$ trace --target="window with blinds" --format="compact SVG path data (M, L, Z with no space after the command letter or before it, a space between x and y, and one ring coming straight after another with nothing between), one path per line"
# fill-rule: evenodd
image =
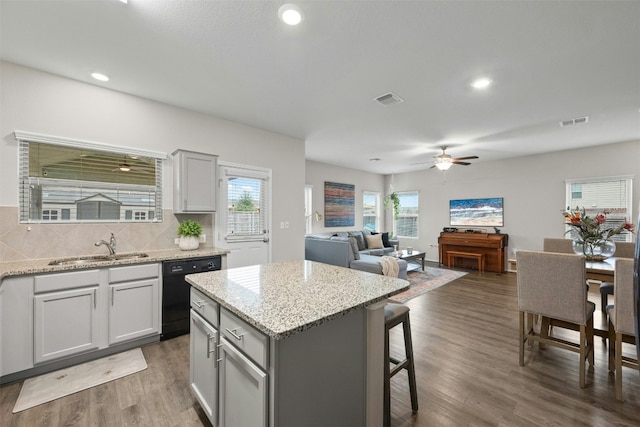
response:
M268 236L267 216L268 210L268 174L264 172L239 168L225 167L224 172L224 183L226 187L226 231L225 240L230 241L238 241L267 240Z
M87 142L20 132L16 132L16 137L19 141L19 182L20 222L125 222L162 221L162 153L152 153L153 157L145 156L146 152L102 145Z
M577 207L580 209L584 208L587 215L593 217L604 211L608 212L604 226L610 228L614 228L626 222L633 222L631 218L632 212L632 177L628 176L618 177L596 178L580 180L566 180L566 192L567 206L573 209ZM631 233L625 233L612 236L613 241L631 242L632 238ZM568 227L570 237L574 238L575 231Z
M419 200L419 195L417 191L412 192L398 192L397 194L400 201L400 205L398 217L394 221L394 232L397 237L418 238L418 232Z
M363 229L373 231L379 230L380 222L379 224L380 201L380 193L375 192L363 191Z

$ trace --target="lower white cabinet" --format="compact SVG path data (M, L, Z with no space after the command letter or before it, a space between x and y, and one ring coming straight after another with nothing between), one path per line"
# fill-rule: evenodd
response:
M40 363L96 349L99 347L99 338L97 298L98 285L84 288L40 294L34 296L34 363Z
M190 386L205 413L213 425L217 427L218 407L218 380L217 357L218 331L210 324L193 310L191 310L190 345Z
M153 334L159 334L159 301L160 295L158 278L149 279L110 285L109 324L109 345L114 344Z
M135 341L148 342L160 333L161 293L161 265L156 263L88 269L47 274L29 275L5 278L0 281L0 375L11 380L20 379L32 368L37 368L40 373L45 372L49 363L58 368L76 355L88 360L92 351L98 355L108 352L108 348L120 344L126 347Z
M267 412L268 406L268 393L267 374L239 351L235 346L231 344L223 336L221 340L220 353L220 390L219 427L250 426L267 426L268 420Z

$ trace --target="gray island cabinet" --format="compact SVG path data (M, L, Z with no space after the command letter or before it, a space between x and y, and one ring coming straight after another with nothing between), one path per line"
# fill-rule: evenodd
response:
M217 427L260 426L278 427L301 426L382 426L383 389L384 305L388 297L407 289L409 285L407 281L309 261L290 261L188 275L186 280L192 284L190 383L193 391L212 424Z

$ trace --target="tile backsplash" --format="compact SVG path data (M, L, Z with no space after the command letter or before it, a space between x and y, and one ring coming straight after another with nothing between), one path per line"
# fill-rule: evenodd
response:
M26 224L19 224L18 207L8 206L0 206L0 262L59 257L78 256L92 254L107 254L106 248L93 245L100 240L109 240L111 232L117 237L117 252L122 253L176 248L175 241L179 222L189 218L201 222L207 243L201 243L201 247L213 247L213 214L193 215L174 215L171 209L163 211L164 221L160 223L100 223L82 224L78 223Z

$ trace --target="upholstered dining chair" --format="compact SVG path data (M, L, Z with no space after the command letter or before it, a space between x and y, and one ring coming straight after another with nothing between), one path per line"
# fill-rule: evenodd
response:
M615 252L613 256L617 258L633 258L635 249L635 243L629 242L616 242L616 248ZM614 283L610 282L601 282L599 289L601 296L601 310L606 313L606 307L608 303L608 295L614 295Z
M566 253L573 254L574 252L572 248L572 240L563 238L544 238L543 243L543 251L547 252Z
M540 345L548 344L579 353L580 372L579 377L580 388L586 386L585 361L593 366L594 357L593 350L593 316L595 305L587 300L587 289L585 285L585 257L578 255L553 252L517 251L517 282L519 317L519 364L524 367L524 356L525 346L528 342L531 346L537 341ZM579 342L575 343L549 334L550 326L579 331ZM538 315L542 317L540 333L534 332L533 315Z
M622 366L639 369L638 360L631 357L623 356L622 351L622 342L635 343L634 296L633 285L633 274L634 260L621 258L616 260L615 267L614 286L616 290L614 296L614 302L613 306L608 306L607 311L609 315L609 371L615 371L615 381L616 397L618 401L623 401L622 390Z

